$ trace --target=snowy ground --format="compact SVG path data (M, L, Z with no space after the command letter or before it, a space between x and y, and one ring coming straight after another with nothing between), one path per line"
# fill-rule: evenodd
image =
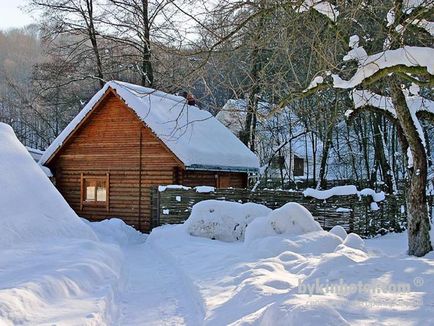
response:
M302 243L311 249L306 249L301 246L296 250L293 242L284 244L278 236L262 242L263 248L247 246L241 243L227 243L191 236L182 231L182 226L171 226L158 229L151 234L148 244L171 259L188 277L196 295L192 297L195 304L201 304L205 313L203 323L207 325L296 325L300 324L311 325L423 325L434 324L434 254L432 253L423 258L405 256L405 234L397 235L389 235L381 239L370 240L366 242L368 253L345 246L337 250L325 244L322 232L305 236L290 237L291 241ZM347 284L360 282L376 287L378 282L384 285L409 284L411 290L407 293L387 293L313 294L303 293L302 285L313 285L318 281L322 283L337 283L341 280ZM290 246L294 249L290 251L280 250L285 246Z
M9 189L0 193L0 325L269 325L434 325L434 251L423 258L406 256L406 234L393 234L365 241L339 228L324 232L306 209L293 202L273 211L260 205L207 201L195 206L189 220L183 225L158 227L148 236L142 235L116 218L93 224L76 216L7 126L0 124L0 160L0 189Z
M429 325L434 323L434 255L430 253L425 259L405 256L406 234L392 234L365 242L367 253L343 245L337 250L333 249L339 241L322 231L292 236L270 236L248 245L243 242L226 242L188 235L183 225L156 228L147 239L116 220L102 223L88 223L103 243L80 242L62 243L54 247L50 242L31 248L2 251L0 262L2 273L0 279L0 324L51 325L306 325ZM317 279L321 282L337 282L373 284L380 281L386 284L410 283L409 293L386 293L318 294L301 293L301 285L315 284Z

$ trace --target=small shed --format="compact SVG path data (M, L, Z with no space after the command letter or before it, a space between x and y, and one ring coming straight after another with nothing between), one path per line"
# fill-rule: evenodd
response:
M111 217L118 217L141 231L148 231L152 228L151 221L151 188L157 185L181 184L187 186L205 185L220 188L246 188L249 175L257 173L259 166L259 159L246 146L223 125L208 112L187 104L185 98L152 89L117 81L110 81L97 93L46 150L40 160L40 164L49 167L54 175L56 186L78 215L96 221Z

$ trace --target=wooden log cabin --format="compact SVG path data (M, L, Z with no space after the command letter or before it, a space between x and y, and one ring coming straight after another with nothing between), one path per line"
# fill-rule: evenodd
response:
M208 112L187 104L185 98L123 82L111 81L95 94L88 103L46 150L40 161L41 164L50 168L54 175L56 186L78 215L93 221L98 221L106 218L117 217L142 231L148 231L152 228L151 221L151 187L158 185L181 184L187 186L205 185L223 188L231 187L242 188L247 187L248 175L257 172L259 167L258 158L224 126Z

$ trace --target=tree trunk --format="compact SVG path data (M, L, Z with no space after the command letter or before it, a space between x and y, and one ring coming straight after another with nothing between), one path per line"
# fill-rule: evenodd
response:
M240 136L244 144L250 148L252 152L255 152L255 142L257 119L258 96L260 91L260 79L259 74L262 68L262 61L260 47L260 41L263 30L265 17L263 12L260 16L257 29L254 33L253 39L252 41L254 45L251 54L252 65L250 71L251 87L247 101L247 111L245 127ZM261 1L260 6L264 8L265 4L264 1Z
M402 128L402 132L408 143L408 150L413 162L408 165L408 194L406 199L407 203L408 239L408 254L421 257L428 253L432 248L429 232L430 228L429 218L426 194L427 178L427 160L426 151L413 121L412 115L407 105L404 95L401 90L399 82L395 81L392 86L392 100L395 107L398 119Z
M328 129L326 134L326 138L324 142L319 173L318 183L316 188L318 189L323 188L323 190L326 186L326 183L325 174L327 163L330 146L332 141L333 127L334 126L328 126Z
M376 165L380 168L382 174L383 180L386 185L388 193L394 193L394 186L393 177L390 165L385 154L383 135L380 126L382 122L380 114L375 114L372 123L373 127L374 139L374 144Z
M151 57L150 32L148 12L148 0L142 0L142 6L143 14L142 12L143 22L143 29L144 27L143 36L143 46L142 63L141 82L142 86L147 86L152 87L154 82L153 67L152 68Z
M97 71L96 76L98 78L100 87L102 88L105 85L102 64L101 58L100 56L96 33L95 26L94 27L93 8L93 2L94 1L90 0L86 2L88 14L89 15L88 26L88 33L89 37L95 57L96 63L96 67ZM86 19L85 16L84 19Z
M346 139L347 145L349 149L351 157L352 173L355 177L355 180L359 181L359 177L356 166L356 160L350 138L351 137L350 133L350 129L348 124L346 124Z

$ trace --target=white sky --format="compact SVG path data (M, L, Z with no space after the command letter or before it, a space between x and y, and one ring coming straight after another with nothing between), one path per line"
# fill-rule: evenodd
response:
M22 27L31 23L35 21L32 17L33 14L26 13L18 7L28 4L26 0L0 0L0 29L4 30L9 28L18 27Z

